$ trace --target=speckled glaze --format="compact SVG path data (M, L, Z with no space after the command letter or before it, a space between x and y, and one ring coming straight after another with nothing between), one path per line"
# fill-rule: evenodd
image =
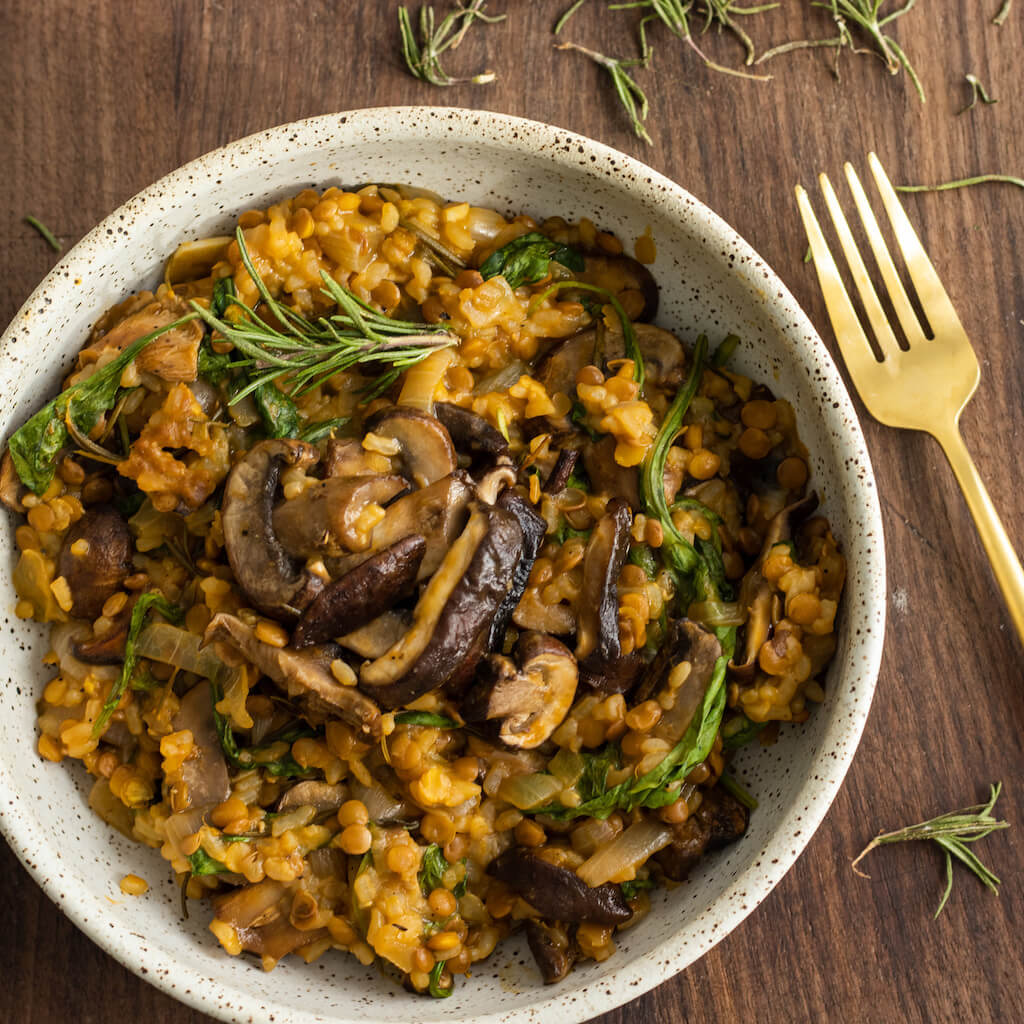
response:
M35 750L34 704L48 675L39 661L47 649L44 629L16 620L10 574L14 562L13 523L0 515L0 829L50 898L93 940L139 975L186 1003L232 1022L476 1021L480 1024L581 1021L628 1001L691 964L752 912L792 865L822 820L850 764L866 720L880 661L886 604L883 536L873 476L855 413L833 362L811 324L778 278L731 228L679 186L629 156L559 128L488 112L412 107L375 109L313 118L253 135L190 163L133 198L84 238L43 281L0 340L0 437L5 438L56 389L97 315L127 292L157 283L164 260L182 239L224 232L236 214L307 187L380 181L407 182L501 210L589 218L630 243L650 224L659 250L654 272L663 292L659 323L690 339L706 331L713 343L730 331L744 339L734 358L737 369L767 382L796 407L800 432L812 455L813 480L849 561L838 651L826 684L827 700L802 728L786 728L776 746L743 750L733 770L761 802L744 840L704 860L686 885L654 895L652 913L618 939L619 952L605 963L578 967L560 986L543 987L522 939L508 941L444 1002L413 996L345 954L330 953L311 965L289 960L267 975L250 959L227 957L207 928L208 911L194 903L190 921L181 920L177 887L159 853L127 841L99 821L85 805L89 779L81 770L42 762ZM117 883L128 872L142 874L152 887L144 897L124 897Z

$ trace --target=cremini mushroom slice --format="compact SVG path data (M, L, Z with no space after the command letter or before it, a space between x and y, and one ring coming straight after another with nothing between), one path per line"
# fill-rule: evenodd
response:
M522 531L515 517L505 510L492 506L477 509L424 589L414 611L412 627L385 655L361 666L360 687L387 708L404 705L431 690L445 685L458 670L461 682L468 669L467 661L483 656L492 619L504 599L523 546Z
M413 534L372 557L345 575L326 586L302 615L293 633L293 643L296 649L327 642L365 626L388 610L401 598L411 593L427 544L421 535Z
M226 800L231 792L229 774L217 731L213 713L213 696L210 681L203 680L189 690L181 700L179 709L171 721L174 731L188 730L192 734L193 750L181 765L182 790L178 798L178 810L207 809Z
M203 639L203 644L222 643L235 650L283 689L289 697L303 699L308 712L324 717L339 717L374 739L378 739L381 732L380 711L376 704L353 686L340 683L329 668L338 651L334 646L312 647L301 651L286 647L280 648L260 641L253 629L234 616L219 612L210 622Z
M388 611L383 613L364 626L336 638L339 644L366 659L376 659L385 654L410 628L412 621L412 610L401 609Z
M578 671L575 657L564 644L552 637L528 631L520 637L514 653L516 661L501 655L489 655L478 670L478 681L463 702L461 713L468 722L500 721L499 738L508 746L529 749L537 748L548 739L570 710L577 689Z
M625 500L633 511L639 511L643 508L639 487L639 475L637 467L628 467L620 465L615 459L616 439L611 435L605 435L599 441L587 440L582 449L583 464L595 494L617 496Z
M453 473L457 467L455 448L447 431L437 418L419 410L407 407L396 407L382 410L368 419L364 425L365 433L395 440L400 448L395 458L400 471L422 489Z
M97 505L88 509L82 517L72 525L65 536L57 562L56 574L66 580L72 600L71 614L79 618L94 619L100 616L104 604L120 587L124 580L132 571L133 540L127 523L117 510L109 505Z
M273 530L283 548L291 555L303 558L335 556L368 548L375 523L366 521L365 513L375 505L383 506L408 487L405 478L395 475L365 476L348 479L333 477L313 483L295 497L278 504L273 512Z
M282 465L305 467L313 465L320 456L315 446L296 440L280 439L260 442L253 446L232 469L227 478L221 509L221 519L226 553L238 584L257 608L269 616L280 619L295 619L323 586L323 581L311 573L287 552L276 535L273 523L273 509Z
M166 264L164 277L165 283L171 286L183 282L191 282L209 276L215 264L224 258L230 244L235 238L231 235L209 237L185 242L178 246Z
M475 473L485 471L496 464L501 457L508 455L509 447L507 439L483 418L470 410L450 403L435 403L434 414L448 432L458 454L466 456L469 460L470 470Z
M332 784L318 780L307 780L295 784L284 793L278 801L275 809L278 813L304 806L312 806L318 815L337 811L347 798L348 792L347 787L341 784Z
M498 500L499 506L513 515L518 522L523 535L523 546L521 556L515 567L508 592L493 619L487 645L490 651L500 650L503 644L505 633L524 594L532 569L544 540L547 528L546 522L534 509L530 502L512 490L506 490Z
M423 581L434 574L467 520L469 503L475 492L474 484L468 474L460 470L422 489L416 490L395 500L385 511L384 517L373 530L369 550L324 560L332 578L339 578L378 552L413 534L423 535L427 547L417 575L417 581Z

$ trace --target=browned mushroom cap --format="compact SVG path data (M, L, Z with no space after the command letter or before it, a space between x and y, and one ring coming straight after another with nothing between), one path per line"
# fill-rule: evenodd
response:
M73 602L70 614L80 618L95 619L100 615L104 604L119 588L125 579L132 571L132 538L127 524L123 517L111 505L97 505L88 509L82 517L72 525L65 536L56 567L58 577L63 576L68 585Z
M771 609L774 588L763 576L761 570L765 559L774 545L791 539L794 524L806 518L816 509L818 502L817 495L813 493L778 512L770 522L758 560L745 575L740 585L739 604L747 616L743 628L743 658L741 662L730 661L729 668L731 676L744 682L751 682L755 673L758 653L770 634L772 622Z
M320 814L338 810L347 798L347 788L340 784L332 784L317 780L306 780L291 786L278 800L276 810L279 813L303 806L311 806Z
M477 471L492 465L502 456L508 454L509 446L502 434L481 417L469 410L450 403L435 403L435 415L448 432L458 453L468 456L472 470Z
M488 637L487 649L493 651L502 647L506 630L525 591L532 569L544 540L547 528L546 521L534 511L533 506L524 498L512 491L507 491L499 497L498 505L513 515L518 522L523 535L523 544L521 556L514 569L509 590L494 617Z
M473 481L464 471L458 471L423 489L417 490L396 500L386 510L384 517L372 531L370 550L325 560L332 578L339 578L376 553L413 534L422 535L426 542L426 549L416 580L422 581L435 573L466 521L468 504L474 493Z
M0 502L12 511L19 512L24 512L21 499L27 490L22 483L16 471L12 457L9 450L5 448L0 464Z
M488 866L488 873L503 882L515 891L545 918L562 921L589 922L606 925L615 925L628 920L633 915L618 884L607 883L591 888L572 870L552 863L522 847L513 847L502 854Z
M231 925L243 950L276 961L326 935L326 928L300 930L290 922L296 897L291 889L276 880L266 879L256 884L243 886L213 898L217 919Z
M639 486L639 472L637 467L628 467L620 465L615 459L616 440L612 435L606 435L596 442L588 440L582 448L584 467L595 494L617 496L625 500L631 509L638 512L642 507Z
M307 486L298 496L280 503L274 510L272 520L274 533L286 552L300 558L336 556L348 551L357 551L368 547L368 536L359 523L364 512L371 504L383 505L408 487L406 480L397 475L355 477L348 479L333 477Z
M626 501L616 498L608 503L605 513L594 528L585 551L583 565L583 583L579 601L576 655L583 671L588 659L595 668L602 663L612 663L622 657L619 639L617 586L620 573L629 551L632 516Z
M398 455L399 470L419 487L423 488L453 473L457 467L455 448L447 431L437 418L419 410L406 407L397 407L382 410L364 422L364 432L396 440L400 447Z
M555 638L528 631L520 637L515 650L515 662L502 655L490 655L478 670L478 681L461 706L460 712L467 722L501 721L498 737L508 746L532 750L545 742L563 720L571 707L577 688L578 674L576 661L569 649Z
M684 822L673 826L673 838L669 845L654 855L654 859L668 879L679 882L684 881L694 866L706 852L719 848L737 840L744 834L749 822L749 811L732 796L717 786L704 792L704 798L699 809Z
M426 549L426 542L422 536L415 533L384 550L325 587L302 615L293 633L293 645L298 649L325 642L363 627L387 610L401 598L411 592Z
M213 713L213 696L210 681L204 680L195 686L182 698L179 709L171 721L174 731L190 730L193 740L193 753L182 763L181 775L185 788L183 809L200 808L205 809L225 801L231 793L229 774L217 731Z
M399 707L446 683L458 669L461 676L467 673L467 656L481 657L492 619L505 596L523 545L522 531L513 514L492 505L473 512L468 523L421 594L413 614L413 624L406 634L383 656L361 667L360 686L387 708Z
M653 736L674 745L681 739L702 702L722 651L721 644L714 634L688 619L673 621L666 640L648 669L634 696L635 703L639 703L651 697L656 697L663 711L662 717L652 731Z
M262 441L253 446L232 469L227 478L221 510L225 549L237 582L254 606L269 616L281 619L294 619L322 587L322 580L312 574L290 556L276 536L273 525L273 506L282 464L305 467L316 462L320 455L314 446L297 440L281 439Z
M202 643L221 642L234 649L283 689L289 697L302 699L308 711L327 717L339 717L374 739L379 739L381 729L380 712L376 704L354 687L340 684L329 669L330 662L337 654L337 647L314 647L299 651L292 648L277 648L258 640L253 629L232 615L220 612L210 621Z
M577 945L564 925L558 922L539 921L531 918L525 922L526 937L529 947L543 979L546 984L554 984L565 978L581 955Z
M88 664L106 665L119 663L123 660L134 602L126 602L122 609L113 617L109 628L103 635L75 642L73 646L74 657Z

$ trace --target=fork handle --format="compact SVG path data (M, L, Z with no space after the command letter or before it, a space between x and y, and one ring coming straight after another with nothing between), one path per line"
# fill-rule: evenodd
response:
M1024 644L1024 571L963 440L957 424L953 424L950 429L932 431L933 435L942 447L963 493L1020 639Z

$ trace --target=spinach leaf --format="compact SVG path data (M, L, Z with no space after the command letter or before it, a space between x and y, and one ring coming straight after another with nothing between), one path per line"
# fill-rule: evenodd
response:
M651 547L644 543L634 543L630 549L628 557L629 562L642 568L649 579L654 579L657 574L657 560Z
M586 409L578 399L574 399L569 414L569 419L588 435L591 440L599 440L602 435L598 432L592 429L586 422Z
M214 875L230 871L224 864L207 854L200 846L188 859L192 875L197 876Z
M428 896L434 890L443 886L443 876L450 866L438 844L430 844L424 851L418 876L419 884L424 896Z
M316 443L332 435L334 431L346 426L350 421L350 417L341 417L307 424L298 434L299 439L312 443Z
M744 715L740 715L728 722L723 728L723 749L728 750L738 749L755 740L766 727L766 723L753 722Z
M193 312L135 341L109 363L86 379L68 388L44 406L10 437L8 445L15 468L22 483L37 495L43 493L52 481L58 456L69 440L67 421L71 421L80 433L88 435L103 414L115 406L122 374L143 348L160 336L197 317Z
M273 382L261 383L253 389L252 393L255 403L260 414L268 437L275 438L289 438L297 436L299 431L299 417L298 410L292 398L283 392Z
M154 610L176 625L180 624L185 615L183 609L167 601L159 591L152 591L142 594L132 610L121 673L113 685L92 730L93 738L100 735L117 707L134 674L138 656L135 649L138 638L149 612Z
M495 251L480 267L480 272L485 280L501 274L513 290L523 284L535 283L545 277L552 261L558 262L569 269L578 272L585 270L585 262L582 254L575 248L557 242L538 232L529 232Z
M566 488L575 488L587 493L591 493L591 484L589 478L586 473L582 468L576 467L570 474L566 482Z
M233 361L230 353L217 353L213 351L209 344L208 340L204 339L200 346L198 357L198 373L200 377L216 387L229 377Z
M219 319L223 318L228 307L234 303L237 293L233 276L221 277L214 285L210 306L210 312Z
M636 879L624 881L620 885L624 898L628 901L634 899L639 892L643 890L650 890L655 888L654 882L650 879Z
M423 711L404 711L396 714L394 720L396 725L411 725L432 727L444 729L460 728L459 724L449 717Z
M563 516L560 520L559 525L554 532L554 537L559 544L564 544L567 539L575 537L589 538L592 530L578 530L570 526Z
M445 965L445 961L437 961L429 976L429 994L435 998L446 998L452 995L454 988L454 984L444 989L441 985L441 977L444 971Z

